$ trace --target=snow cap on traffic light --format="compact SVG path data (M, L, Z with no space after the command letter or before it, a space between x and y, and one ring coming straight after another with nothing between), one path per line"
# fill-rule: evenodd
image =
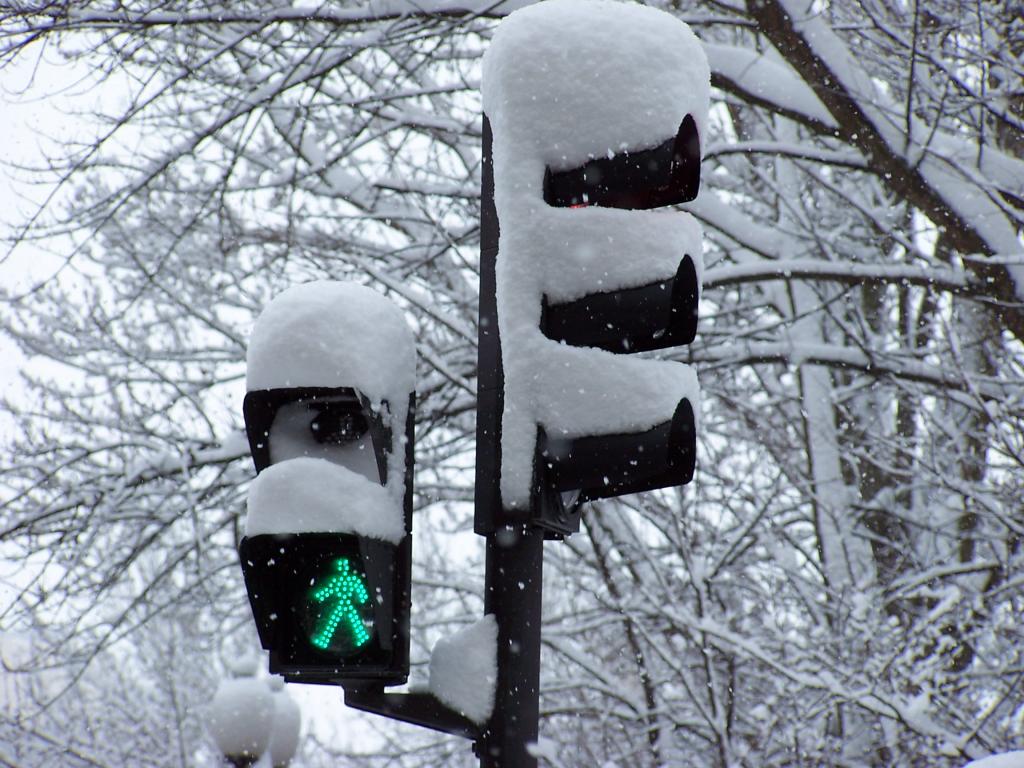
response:
M246 535L324 532L350 533L398 544L405 535L402 502L385 488L346 468L321 458L294 458L271 466L258 475L250 487L247 503Z
M483 107L496 131L496 149L513 137L516 157L536 156L554 170L576 166L590 158L655 145L674 134L687 113L695 119L703 147L710 94L710 70L700 42L686 24L665 12L643 6L603 0L551 0L515 11L500 24L483 59Z
M352 387L374 402L388 400L393 410L403 406L415 386L415 343L403 313L397 305L373 289L356 283L335 281L317 281L293 286L275 297L260 315L251 334L247 357L247 390L303 387Z
M319 532L348 532L398 543L405 534L403 505L406 495L407 418L415 381L415 344L402 309L370 287L350 282L318 281L293 286L272 299L257 320L248 347L246 417L250 441L260 476L250 489L247 535Z

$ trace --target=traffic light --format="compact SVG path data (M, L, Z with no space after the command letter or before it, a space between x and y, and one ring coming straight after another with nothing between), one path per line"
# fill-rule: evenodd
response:
M665 274L665 261L653 263L647 284L591 293L570 301L554 302L544 295L539 327L546 338L569 346L594 348L612 353L645 352L691 343L696 333L700 284L695 260L700 258L699 231L687 213L676 213L681 223L686 222L669 244L680 253L674 273ZM535 464L535 492L558 492L554 513L566 520L567 504L688 483L694 474L696 449L693 395L688 391L664 420L642 431L560 437L540 426ZM544 199L549 205L577 209L592 206L636 210L687 202L697 196L700 177L699 139L693 116L686 115L677 134L654 148L594 159L581 166L561 172L545 171ZM619 230L629 236L630 230L650 225L639 218L635 224L626 219ZM542 521L557 533L569 533L555 519ZM618 400L642 395L627 389L613 394ZM646 254L622 255L642 260Z
M658 374L646 374L641 367L620 365L619 355L690 344L696 335L699 295L700 232L692 218L686 213L656 214L675 217L677 230L659 244L647 242L646 228L664 223L631 211L689 201L695 197L699 183L699 144L693 119L688 114L677 136L652 149L600 159L568 171L546 173L544 188L548 204L567 208L580 220L577 240L587 241L590 206L631 210L619 217L616 227L618 248L629 249L631 236L638 241L635 253L622 253L622 258L652 262L643 283L566 299L543 293L539 327L546 340L581 350L574 359L555 351L553 357L595 374L572 393L584 399L589 393L593 409L624 412L634 410L632 400L651 397L645 376L661 381L672 376L681 387L652 424L650 415L634 429L597 424L593 432L570 429L572 425L538 423L531 492L546 497L546 503L536 504L541 516L536 522L557 536L571 533L579 527L578 505L585 501L689 483L695 471L697 385L691 369L681 363L644 360L646 368L659 367ZM546 397L544 380L528 379L528 386L539 383L535 397ZM659 247L676 251L672 256L650 254Z
M658 209L695 199L700 185L701 132L707 127L709 73L703 50L689 29L660 14L606 4L593 19L565 5L550 9L551 24L538 24L546 5L510 16L484 61L484 184L482 212L481 401L501 414L495 421L478 415L478 442L492 433L501 434L494 450L477 463L477 531L483 535L510 525L538 525L552 538L578 531L580 502L689 483L695 470L699 386L694 371L683 363L635 355L690 344L696 335L702 266L700 226L689 213ZM500 504L481 505L489 493L499 475ZM571 35L558 20L573 15ZM485 299L493 278L494 299Z
M295 286L274 299L259 318L250 341L244 414L251 452L258 475L250 489L245 534L238 553L262 646L269 651L271 671L292 682L402 684L408 677L410 595L414 345L401 310L372 290L355 284L320 282Z
M294 534L246 536L238 547L246 584L262 644L270 653L270 671L292 682L335 683L347 680L401 684L408 676L408 589L404 584L403 562L409 561L400 547L355 534L306 532Z

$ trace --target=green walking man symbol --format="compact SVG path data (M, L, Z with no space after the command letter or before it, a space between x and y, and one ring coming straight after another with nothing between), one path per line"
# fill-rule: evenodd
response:
M366 604L369 598L365 585L360 575L350 568L350 564L348 558L339 558L334 563L335 572L322 580L320 584L314 586L311 596L314 601L325 606L317 622L315 631L311 639L313 645L322 649L328 648L340 627L347 628L350 632L352 644L356 649L369 641L370 635L356 606Z

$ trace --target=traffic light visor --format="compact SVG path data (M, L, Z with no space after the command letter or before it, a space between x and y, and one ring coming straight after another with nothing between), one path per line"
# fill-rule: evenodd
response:
M562 171L546 170L543 191L545 202L554 207L579 207L590 205L629 209L649 209L687 202L697 198L700 181L700 140L696 122L690 114L685 116L675 136L652 148L619 153L611 157L597 157L576 168Z
M647 351L692 343L695 337L698 321L698 305L700 288L694 260L687 253L681 260L675 276L638 287L591 294L575 301L558 304L548 302L546 296L542 307L541 329L548 338L574 346L589 346L620 353Z
M579 501L593 500L689 483L694 475L696 459L695 415L690 400L684 399L679 402L671 419L643 432L619 434L586 436L573 439L557 439L542 430L539 436L537 462L542 470L542 483L561 494L579 492Z

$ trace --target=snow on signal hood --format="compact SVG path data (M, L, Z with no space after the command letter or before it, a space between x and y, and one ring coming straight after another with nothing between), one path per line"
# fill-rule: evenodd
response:
M274 298L260 315L251 334L247 357L247 390L300 387L354 387L376 403L387 399L394 412L403 412L415 382L415 342L401 309L381 294L361 284L335 281L316 281L291 287Z
M271 466L258 475L250 486L247 505L246 536L314 532L348 533L398 544L405 535L402 504L385 488L344 467L319 458L295 458Z
M704 148L711 76L702 46L689 27L668 14L652 8L602 0L551 0L513 12L501 23L483 59L483 107L492 122L514 138L516 156L536 156L555 171L575 167L596 156L653 147L674 136L686 114L694 116ZM566 44L571 30L572 46Z

